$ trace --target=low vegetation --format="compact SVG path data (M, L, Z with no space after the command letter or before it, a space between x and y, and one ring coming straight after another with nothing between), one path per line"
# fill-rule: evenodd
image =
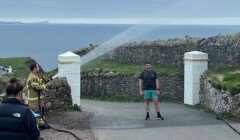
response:
M88 99L102 101L117 102L142 102L144 101L143 98L139 97L130 97L118 95L106 96L108 95L96 96L87 96L81 95L81 98L84 99Z
M221 112L217 114L219 115L217 116L221 116L223 118L230 118L234 116L229 112Z
M86 64L81 67L81 72L87 71L89 69L97 68L101 69L105 69L120 73L125 74L133 74L142 72L145 68L144 64L141 64L125 63L113 61L97 60L94 61L90 62ZM152 68L158 73L173 73L178 75L182 77L183 77L183 68L171 68L154 65L153 66Z
M208 80L211 84L214 87L220 90L225 90L229 91L232 95L240 93L240 69L219 69L217 70L209 70L204 74L206 75Z
M201 104L198 104L194 105L186 105L187 107L195 109L202 110L209 113L212 113L215 112L211 109Z
M64 109L64 111L73 112L82 112L81 106L79 106L75 104L74 105Z
M225 118L225 119L228 118L233 118L233 115L229 112L223 112L215 113L212 109L205 106L201 104L198 104L194 105L185 105L188 107L194 109L203 110L205 112L209 113L213 113L220 117Z
M113 95L109 96L105 95L99 96L91 96L81 95L81 98L84 99L96 100L101 101L117 102L144 102L144 101L143 97L139 97L141 96L137 97L137 96L132 97L120 95ZM161 99L159 99L159 102L168 103L182 104L183 102L179 100L162 99ZM151 101L152 103L152 100Z
M13 76L22 78L27 76L29 73L29 71L26 63L29 61L33 60L32 59L28 57L17 57L15 58L0 58L0 66L11 66L13 70L14 74L13 75L9 75L10 77Z

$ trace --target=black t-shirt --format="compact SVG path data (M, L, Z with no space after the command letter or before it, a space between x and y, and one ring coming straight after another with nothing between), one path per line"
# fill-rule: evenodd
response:
M139 76L139 80L140 78L143 82L143 84L142 89L145 90L156 90L156 79L158 78L156 72L152 71L154 70L148 71L144 70L146 71L142 72Z

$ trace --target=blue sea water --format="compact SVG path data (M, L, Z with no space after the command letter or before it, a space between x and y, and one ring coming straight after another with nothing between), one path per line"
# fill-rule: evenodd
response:
M101 44L134 25L127 25L105 24L0 24L0 58L13 57L31 57L37 61L42 66L45 71L51 70L57 67L57 58L58 54L63 53L67 51L72 51L76 50L80 48L86 47L90 44ZM186 35L194 37L208 37L218 35L219 33L223 35L233 33L240 32L240 26L220 25L162 25L153 30L145 33L132 41L148 40L163 39L167 39L175 37L184 38Z

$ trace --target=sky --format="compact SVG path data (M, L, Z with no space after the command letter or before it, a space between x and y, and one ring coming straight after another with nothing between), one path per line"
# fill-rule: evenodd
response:
M0 0L0 21L12 21L31 22L48 21L51 23L102 23L100 24L109 23L133 24L141 22L143 23L170 24L233 24L240 25L240 14L239 10L240 4L240 0Z

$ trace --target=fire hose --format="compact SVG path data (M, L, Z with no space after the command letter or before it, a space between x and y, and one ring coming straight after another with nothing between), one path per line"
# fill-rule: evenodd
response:
M43 113L41 105L41 101L40 97L41 91L38 91L38 101L39 107L38 105L39 108L40 116L43 121L47 126L47 127L56 131L67 133L72 135L75 139L80 140L82 140L80 138L73 133L69 131L65 130L57 129L48 124L48 123L45 119L43 115ZM46 78L48 79L44 79L42 80L44 84L45 84L53 79L51 78Z

